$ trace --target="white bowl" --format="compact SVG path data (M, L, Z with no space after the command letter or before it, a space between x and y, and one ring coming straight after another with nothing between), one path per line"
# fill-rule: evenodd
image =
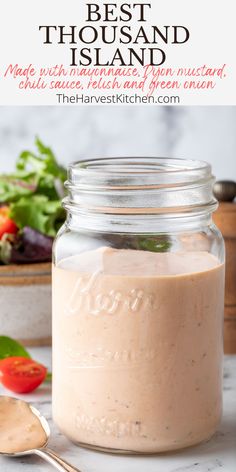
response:
M51 263L38 263L34 264L0 266L0 334L11 337L20 341L26 345L49 345L51 342Z

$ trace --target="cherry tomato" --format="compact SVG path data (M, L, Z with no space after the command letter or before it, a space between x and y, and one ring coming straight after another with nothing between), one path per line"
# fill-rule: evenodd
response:
M0 207L0 240L5 233L12 234L13 234L17 233L18 229L18 228L14 221L10 218L9 217L9 208L6 206L2 206L4 207Z
M5 387L10 390L16 393L28 393L34 390L43 382L45 378L47 373L47 369L42 365L38 363L31 359L22 357L9 357L0 361L0 380Z

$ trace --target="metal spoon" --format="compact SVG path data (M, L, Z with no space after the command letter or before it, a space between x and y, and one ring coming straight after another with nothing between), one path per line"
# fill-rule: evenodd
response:
M14 399L10 397L4 396L0 397L1 416L3 419L4 411L4 404L3 402L7 401L12 402L12 400L15 402L19 402L28 406L32 414L38 418L40 424L45 435L45 444L35 444L30 450L26 450L18 452L13 452L9 453L1 451L1 444L0 447L0 455L3 455L11 457L15 457L35 454L41 457L47 461L52 465L58 470L62 472L82 472L75 468L52 451L45 446L47 446L50 434L50 429L48 423L38 410L29 404L18 399ZM10 436L12 432L10 425L9 430L4 429L4 436L8 434ZM9 418L9 403L8 406L7 419Z

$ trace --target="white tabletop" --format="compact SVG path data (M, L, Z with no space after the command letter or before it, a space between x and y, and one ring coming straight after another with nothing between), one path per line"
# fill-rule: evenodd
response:
M77 447L69 442L57 429L53 424L51 417L51 387L44 385L32 394L20 397L32 403L48 419L51 429L51 437L49 446L83 472L208 472L236 472L236 356L226 356L224 374L224 413L221 425L212 439L206 443L201 445L170 454L164 454L153 456L120 456L94 452ZM0 457L0 472L49 472L53 470L51 466L37 457L30 456L14 459ZM47 348L31 348L32 357L50 367L51 363L51 350ZM0 394L6 394L6 390L0 387Z

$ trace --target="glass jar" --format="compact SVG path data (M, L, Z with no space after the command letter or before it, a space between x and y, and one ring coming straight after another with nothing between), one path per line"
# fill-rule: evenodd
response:
M224 295L224 246L222 236L212 221L212 212L218 207L212 192L213 179L210 166L205 162L177 159L155 158L113 158L78 162L69 167L67 187L68 195L64 202L68 218L59 232L54 245L53 278L53 417L60 430L75 443L89 447L116 452L153 453L186 447L210 438L216 430L221 415L222 395L222 338Z

